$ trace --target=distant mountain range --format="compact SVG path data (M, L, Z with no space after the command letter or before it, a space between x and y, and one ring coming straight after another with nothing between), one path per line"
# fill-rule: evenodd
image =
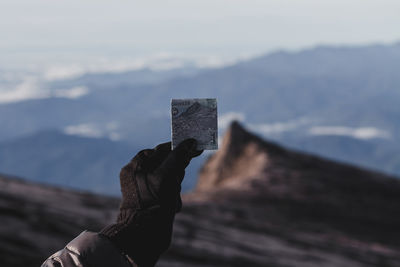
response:
M270 139L299 150L304 150L348 162L400 175L400 110L397 105L400 101L400 44L355 47L334 47L324 46L297 52L282 51L217 69L157 72L147 70L121 73L94 73L71 79L54 81L44 85L54 90L82 86L88 89L88 94L74 99L56 97L5 104L0 104L0 145L13 152L12 146L20 147L19 141L25 144L28 151L34 144L39 132L55 129L64 133L91 137L112 139L117 148L120 142L128 143L134 150L149 147L170 139L169 103L171 98L200 97L217 97L220 126L227 125L227 121L235 118L240 120L252 130ZM20 153L6 155L2 152L0 159L0 170L19 174ZM96 150L88 152L88 159L81 158L81 163L88 169L81 172L89 175L94 168L93 155L100 155ZM54 181L66 179L59 176L62 170L35 177L54 177ZM36 161L46 160L46 152L37 155ZM63 184L78 184L70 178ZM108 178L95 175L100 182ZM122 161L122 153L114 156ZM32 144L26 144L26 140L31 140ZM34 177L27 173L29 179ZM38 162L38 166L46 165Z
M216 267L268 266L281 267L346 266L359 267L380 266L397 267L400 260L400 233L398 229L400 222L400 180L394 177L327 160L313 155L296 152L262 139L235 123L228 129L220 150L207 160L201 171L198 184L193 192L183 196L183 209L176 217L171 248L161 258L157 266L165 267L176 266ZM96 231L115 220L118 209L118 199L104 196L35 184L7 177L0 177L0 234L0 266L39 266L42 261L85 229Z
M86 138L66 135L55 131L42 132L25 138L0 144L0 168L3 173L12 173L21 177L27 177L31 179L56 185L64 186L81 189L85 189L97 192L114 193L119 192L119 170L134 156L133 153L139 148L134 148L121 142L114 142L107 139Z
M4 173L12 173L20 177L26 177L31 180L61 186L83 190L87 190L112 195L119 195L120 191L119 176L120 169L132 159L137 152L143 148L134 146L126 142L120 141L114 141L104 138L90 138L68 135L55 131L44 131L25 138L20 138L14 141L0 143L0 170ZM188 180L183 183L183 190L186 191L193 187L199 165L203 161L196 159L187 171Z

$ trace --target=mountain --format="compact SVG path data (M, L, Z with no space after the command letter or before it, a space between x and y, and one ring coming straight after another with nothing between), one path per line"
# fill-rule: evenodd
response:
M393 177L320 158L313 155L300 153L263 140L259 137L247 131L238 123L234 123L225 135L221 149L207 160L201 171L196 189L184 199L185 207L182 214L178 218L172 250L163 258L167 263L163 262L160 266L209 266L383 266L397 266L400 261L400 236L398 230L400 219L400 181Z
M347 47L343 46L322 46L295 52L280 51L221 68L197 70L187 73L137 71L133 73L94 73L71 79L54 81L46 85L52 90L81 86L87 87L89 93L76 99L56 98L38 99L16 103L0 104L0 139L3 143L51 129L78 134L117 139L136 147L145 148L170 139L170 99L190 97L217 97L220 126L226 125L232 117L239 117L250 129L267 138L296 149L327 156L333 159L373 168L387 173L400 175L400 139L400 111L397 107L400 100L400 77L397 72L400 67L400 43L390 45L376 45ZM9 167L2 164L9 173L17 173L17 162L9 162Z
M138 149L122 142L115 142L102 138L88 138L66 135L56 131L45 131L23 138L17 139L12 142L8 142L0 144L0 169L4 172L13 174L22 177L27 177L34 180L51 184L111 194L115 194L119 193L119 171L134 155Z
M171 248L161 259L157 266L294 266L298 267L313 266L397 266L400 261L400 236L397 230L400 222L400 181L394 177L290 150L263 139L247 131L239 123L234 123L226 133L220 150L209 158L203 167L195 190L183 198L184 206L182 212L178 214L174 226L174 234ZM84 229L98 230L114 218L118 199L29 183L17 179L0 178L0 218L9 223L0 225L0 241L1 266L36 266L44 259Z
M55 130L48 130L31 135L6 142L0 143L0 170L5 173L11 173L16 176L28 178L30 180L49 184L101 193L111 195L120 195L119 175L120 169L128 163L134 156L138 152L147 147L136 147L128 142L120 141L114 141L104 138L91 138L68 135ZM182 186L184 192L194 187L192 186L201 163L200 159L195 159L192 166L186 171L189 178Z
M131 71L91 73L87 73L80 76L71 78L51 81L51 82L48 86L52 88L72 88L78 86L84 86L96 90L106 90L111 87L128 86L133 87L143 85L150 85L163 83L178 77L183 77L192 76L201 71L194 66L187 65L177 68L161 70L153 70L149 68L145 68Z
M83 85L89 87L91 93L77 99L64 99L56 98L36 100L0 105L0 118L3 128L0 138L4 140L12 136L31 133L44 128L58 128L83 123L103 123L115 121L119 123L121 138L143 137L143 133L150 134L145 125L153 125L161 119L168 121L158 125L167 128L160 134L169 137L168 120L170 97L217 97L219 101L219 110L221 115L228 112L241 112L245 114L247 123L262 123L279 122L306 117L324 124L357 127L366 125L385 129L392 132L394 139L400 126L394 119L397 115L396 104L400 97L398 89L400 81L397 71L400 66L400 43L389 46L376 45L357 47L319 47L298 52L277 52L222 68L205 70L193 75L176 77L149 84L137 83L127 84L110 74L92 74L89 82L78 82L85 78L77 78L74 86ZM101 86L94 83L97 79L103 84L102 90L95 90ZM53 88L63 88L61 84ZM19 121L18 125L11 121ZM73 83L68 80L64 83Z

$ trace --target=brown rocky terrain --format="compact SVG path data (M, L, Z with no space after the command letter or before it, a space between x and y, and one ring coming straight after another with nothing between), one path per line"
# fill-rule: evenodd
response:
M238 123L234 123L225 136L220 150L210 158L201 171L196 191L186 197L186 204L176 223L174 244L166 259L174 257L185 263L180 266L400 266L400 181L396 178L285 149L275 144L267 142L243 129Z
M4 267L13 266L40 266L45 258L62 247L72 238L85 229L100 229L105 223L115 218L115 211L120 200L103 196L25 182L19 179L1 176L0 182L0 266Z
M174 229L173 244L157 266L329 266L400 266L400 182L397 178L347 165L292 151L265 141L243 129L239 124L234 123L228 131L218 152L211 156L201 171L198 184L194 191L184 197L184 208L177 217ZM11 178L0 178L0 266L38 266L42 260L84 229L97 230L114 219L119 199L33 184Z

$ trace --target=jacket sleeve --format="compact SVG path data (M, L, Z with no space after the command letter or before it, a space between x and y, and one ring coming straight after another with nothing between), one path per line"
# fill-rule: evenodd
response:
M50 256L42 265L42 267L94 267L92 266L101 267L111 266L116 267L135 267L136 265L129 260L127 256L123 255L107 238L94 232L85 231L73 240L63 249Z

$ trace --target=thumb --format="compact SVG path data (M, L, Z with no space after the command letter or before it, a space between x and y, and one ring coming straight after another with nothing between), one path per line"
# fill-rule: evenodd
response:
M180 175L184 174L184 170L188 165L193 157L200 155L202 151L197 151L197 140L190 138L192 139L187 139L183 141L172 151L169 154L161 165L158 169L158 171L168 175ZM180 183L183 177L178 177L180 178L178 182Z

